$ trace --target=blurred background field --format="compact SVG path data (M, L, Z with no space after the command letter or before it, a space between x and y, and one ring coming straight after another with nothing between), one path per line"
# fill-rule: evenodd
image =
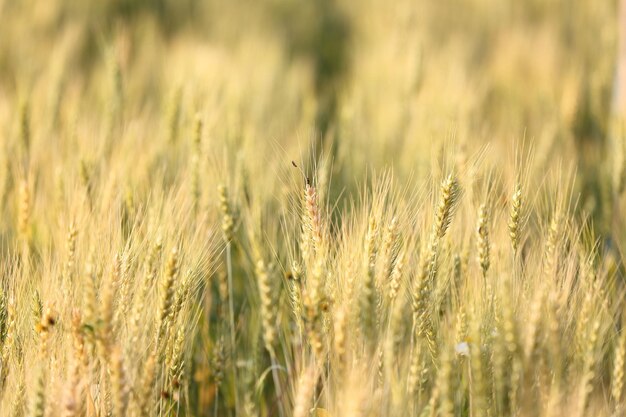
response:
M625 107L620 81L620 5L618 1L562 0L401 0L390 2L375 0L93 0L0 0L0 265L0 415L170 416L257 415L366 415L622 415L624 358L622 249L626 233L622 218L626 177ZM293 313L291 276L302 275L298 291L310 297L314 280L324 275L323 296L310 302L320 313ZM407 254L400 307L387 299L385 283L403 252ZM518 250L515 243L511 197L524 195L524 233ZM360 314L342 310L353 296L380 313L374 325ZM507 318L519 329L506 343L507 357L498 363L498 337ZM336 340L343 324L351 341L347 361L338 354ZM384 259L384 240L393 222L402 231ZM81 372L73 372L72 346L85 344ZM61 325L49 347L46 306ZM446 177L458 202L441 203ZM52 358L29 370L28 361L44 352ZM400 340L396 358L385 349L391 336ZM486 387L478 389L471 381L483 367ZM451 351L469 342L472 360ZM143 363L158 363L157 371L144 378ZM398 311L406 313L404 327L392 327ZM325 349L316 346L315 332L322 332ZM501 304L516 304L515 320ZM377 275L372 297L366 277ZM141 402L140 389L147 386L149 401ZM353 364L338 374L338 361ZM357 387L347 382L361 378L368 383ZM142 273L154 280L142 285Z
M485 0L444 2L397 2L325 0L317 3L279 0L229 2L213 1L115 1L2 2L0 49L0 117L5 138L17 134L16 101L28 100L38 126L55 125L54 132L33 128L33 140L58 148L90 147L104 144L106 117L92 123L80 115L106 114L114 104L123 106L123 135L142 124L159 120L173 101L181 100L181 117L188 120L197 110L207 115L210 136L221 143L231 142L235 153L254 148L255 155L274 154L277 145L293 156L293 150L320 153L322 148L338 160L336 177L350 181L354 169L362 173L366 165L379 168L393 163L396 174L426 176L442 143L455 142L468 156L490 144L488 155L509 156L517 143L535 146L539 173L557 158L580 173L577 188L584 192L580 205L595 213L602 209L604 177L611 175L605 163L613 153L610 133L612 101L618 49L617 2L557 1L502 2ZM88 141L78 133L75 144L63 139L72 128L80 129L83 123L96 137ZM120 104L112 103L112 83L119 82ZM157 134L167 135L165 125Z

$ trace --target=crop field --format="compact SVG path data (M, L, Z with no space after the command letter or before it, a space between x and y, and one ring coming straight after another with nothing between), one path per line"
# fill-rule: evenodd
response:
M558 0L237 0L0 0L0 417L573 417L626 415L626 217L626 1Z

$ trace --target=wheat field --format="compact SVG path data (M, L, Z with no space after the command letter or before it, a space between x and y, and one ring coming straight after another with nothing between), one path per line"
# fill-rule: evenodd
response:
M626 275L622 252L626 243L626 128L626 94L621 93L626 67L626 4L588 0L463 0L432 2L424 0L242 0L234 3L215 0L0 0L0 417L347 417L626 416Z

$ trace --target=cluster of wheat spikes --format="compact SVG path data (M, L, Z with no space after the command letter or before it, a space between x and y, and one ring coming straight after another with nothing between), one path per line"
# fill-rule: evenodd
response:
M303 417L312 413L338 415L593 415L623 412L626 336L620 330L624 317L617 265L612 257L604 256L573 215L568 192L553 191L547 203L537 206L520 173L512 181L496 180L489 174L474 180L463 165L453 165L425 187L400 189L389 174L378 175L333 219L332 202L321 201L318 177L302 179L298 164L273 212L246 183L237 190L198 174L202 125L197 116L187 157L192 168L166 193L139 198L139 192L107 192L107 179L95 180L89 171L51 207L69 207L51 216L46 206L35 206L32 197L49 198L28 179L15 184L15 215L4 260L0 304L0 411L10 416L100 416L273 415ZM215 202L206 206L200 202L203 189ZM51 243L39 229L48 226Z
M441 2L328 0L142 1L0 0L0 417L510 417L621 416L626 414L626 284L622 253L626 239L626 139L620 118L608 109L617 40L613 2L524 1L514 5L498 0Z

